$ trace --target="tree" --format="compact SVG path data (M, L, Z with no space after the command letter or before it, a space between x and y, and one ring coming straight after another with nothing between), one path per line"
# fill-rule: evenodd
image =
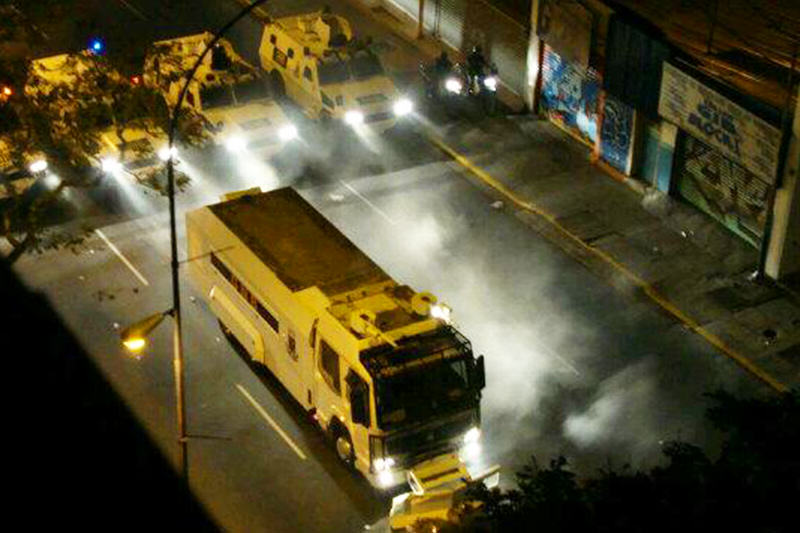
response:
M11 197L11 205L2 212L3 234L14 249L6 259L15 262L23 253L57 247L75 247L81 243L88 230L73 232L48 229L45 215L66 188L97 188L102 176L103 159L112 145L121 161L148 158L157 162L154 143L134 143L129 136L133 133L141 132L165 145L169 118L169 112L160 94L120 75L106 58L86 52L60 57L57 71L45 60L34 62L6 62L4 71L10 73L16 82L14 94L3 104L6 114L15 117L16 127L2 136L4 146L15 168L25 169L32 160L42 157L47 160L50 188L31 201L25 194ZM198 145L205 141L205 130L199 117L189 109L181 111L178 122L178 138L183 144ZM140 184L163 194L165 190L164 164L158 164L136 173L135 177ZM176 182L180 190L188 185L188 176L178 173Z
M712 404L706 415L712 424L724 433L724 443L718 457L710 458L698 446L673 441L664 447L665 464L644 472L624 468L620 471L602 470L593 477L579 480L568 468L568 461L560 456L543 469L533 457L517 476L518 488L506 491L477 486L470 490L469 500L480 505L462 505L457 508L455 523L418 523L418 531L488 533L512 531L533 531L545 533L638 532L672 533L687 530L782 532L796 531L798 527L795 506L800 496L800 390L770 399L740 399L722 391L709 395Z

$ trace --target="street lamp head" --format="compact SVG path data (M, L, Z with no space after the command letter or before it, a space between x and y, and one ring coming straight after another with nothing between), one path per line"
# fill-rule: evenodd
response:
M129 326L121 331L120 336L123 345L130 351L135 353L140 351L145 347L147 335L160 324L164 317L172 313L172 309L167 311L155 314L147 317Z

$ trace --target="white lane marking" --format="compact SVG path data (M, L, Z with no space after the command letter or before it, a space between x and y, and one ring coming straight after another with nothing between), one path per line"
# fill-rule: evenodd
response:
M119 2L125 6L131 12L142 20L147 20L147 17L140 11L130 3L126 0L119 0Z
M394 220L387 214L375 205L350 185L341 179L338 181L359 198L391 224L393 225L397 225L397 222Z
M274 420L254 398L250 394L244 387L239 384L235 384L238 390L281 437L294 452L304 461L307 457L303 452L281 428Z
M556 354L554 354L557 359L570 370L576 375L580 375L579 371L570 363L567 360L560 356Z
M119 250L101 231L100 229L96 229L95 232L106 244L120 259L132 272L145 286L149 286L149 282L132 264Z
M549 356L553 357L562 363L565 367L576 375L581 375L577 368L566 359L548 348L541 343L535 342L535 347L539 350L545 353Z

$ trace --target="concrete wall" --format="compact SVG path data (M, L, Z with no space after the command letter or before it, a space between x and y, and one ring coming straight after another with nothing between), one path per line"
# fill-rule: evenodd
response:
M774 279L779 279L795 273L800 272L800 90L799 88L792 129L792 134L783 175L783 182L781 188L776 191L773 214L773 222L765 266L765 271L768 276Z

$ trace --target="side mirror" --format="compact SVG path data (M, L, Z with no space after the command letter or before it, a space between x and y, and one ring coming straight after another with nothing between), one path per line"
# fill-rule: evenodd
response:
M485 374L485 367L484 356L480 355L476 360L474 375L475 386L477 390L481 390L485 387L486 383Z

